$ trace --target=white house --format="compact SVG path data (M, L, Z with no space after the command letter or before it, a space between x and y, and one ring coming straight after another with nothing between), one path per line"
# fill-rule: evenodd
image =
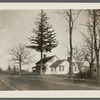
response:
M42 64L43 64L42 68L43 74L68 74L69 72L69 64L68 60L62 59L64 60L60 60L56 55L48 57L44 56L44 58L42 60ZM40 74L40 68L41 60L37 62L35 67L32 67L34 73L39 74ZM73 73L78 73L79 71L77 66L74 62L73 64Z
M58 60L55 62L50 66L49 65L50 68L49 73L52 74L68 74L69 72L69 65L68 61L64 60Z

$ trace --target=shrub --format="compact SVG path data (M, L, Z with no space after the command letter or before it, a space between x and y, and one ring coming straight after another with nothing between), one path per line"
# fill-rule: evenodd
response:
M91 76L90 77L90 72L88 71L86 72L79 72L76 76L79 78L85 79L89 79Z

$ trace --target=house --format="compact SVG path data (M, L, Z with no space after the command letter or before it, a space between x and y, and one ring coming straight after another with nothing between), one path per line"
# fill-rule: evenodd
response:
M65 59L61 59L63 60L59 59L55 54L54 56L50 56L48 57L44 56L44 58L36 63L36 66L34 67L32 67L33 73L36 74L40 74L40 69L41 61L42 61L43 66L42 64L42 70L43 74L68 74L69 72L69 61ZM79 71L77 66L74 62L73 64L73 73L78 73Z
M51 74L68 74L69 72L69 61L65 59L61 60L58 60L55 62L50 66L51 70ZM79 72L78 68L76 64L77 63L72 63L72 67L73 65L72 70L74 74Z
M72 69L74 74L75 74L79 73L79 69L76 62L73 62L72 65Z
M57 60L57 61L53 63L53 64L49 66L50 68L49 72L50 71L49 73L52 74L68 74L69 72L69 65L68 61L64 60Z
M89 66L83 65L81 68L81 72L84 72L82 73L87 72L90 70Z
M96 65L96 63L93 64L92 73L92 78L97 78L97 70L98 72Z
M49 74L50 67L49 66L53 64L55 61L59 59L56 55L52 56L46 57L46 55L44 55L43 59L37 62L35 67L32 67L33 72L36 74L40 74L40 68L41 62L42 60L42 65L43 63L42 68L43 74Z

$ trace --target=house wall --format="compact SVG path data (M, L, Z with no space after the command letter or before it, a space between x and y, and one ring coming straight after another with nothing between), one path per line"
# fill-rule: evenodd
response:
M60 65L55 67L51 69L51 67L50 66L55 62L60 59L55 56L51 59L45 64L46 68L46 70L42 73L45 74L68 74L69 72L69 62L65 60L65 61L60 64ZM76 64L74 62L72 69L73 67L73 72L76 73L80 72L79 71L79 70ZM61 66L61 71L60 69ZM64 71L63 69L64 66Z
M89 71L89 67L83 66L81 69L82 72L85 73L83 72L88 72Z
M59 59L55 56L51 59L45 64L46 68L45 74L51 74L51 68L49 66L53 64L54 62L58 60Z
M73 63L73 67L71 68L73 68L73 72L74 74L79 73L79 69L76 63Z
M60 64L60 65L56 67L56 72L54 67L53 71L53 74L68 74L69 72L69 63L66 61L64 61L64 62Z
M52 59L48 62L47 61L45 74L68 74L69 72L69 62L68 61L64 61L64 62L60 64L60 66L57 66L53 68L50 67L51 63L52 64L57 60L59 59L55 57ZM76 63L74 63L72 69L73 67L73 72L74 74L79 73L79 71L78 67ZM64 66L64 71L63 69ZM61 66L61 70L60 69Z
M48 72L47 70L45 74L68 74L69 70L69 63L66 61L64 61L64 62L60 64L61 65L53 68L52 68L48 66ZM63 69L64 66L64 71ZM52 69L52 70L51 71L51 69ZM61 70L60 71L60 69L61 69Z

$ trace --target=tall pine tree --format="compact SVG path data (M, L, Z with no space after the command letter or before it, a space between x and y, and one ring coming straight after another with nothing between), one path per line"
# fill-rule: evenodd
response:
M34 49L39 52L41 53L41 60L43 57L43 53L46 52L51 52L52 49L56 47L57 47L58 43L58 41L54 38L56 37L56 33L53 32L55 31L51 28L53 28L52 25L50 25L48 21L50 19L46 16L48 15L42 10L41 11L38 15L38 17L36 17L36 19L35 26L37 27L33 28L33 31L31 32L35 33L35 37L31 36L31 38L29 38L29 39L31 43L31 45L27 47ZM41 61L40 70L40 74L42 74L42 65L43 67L42 63L42 59Z

